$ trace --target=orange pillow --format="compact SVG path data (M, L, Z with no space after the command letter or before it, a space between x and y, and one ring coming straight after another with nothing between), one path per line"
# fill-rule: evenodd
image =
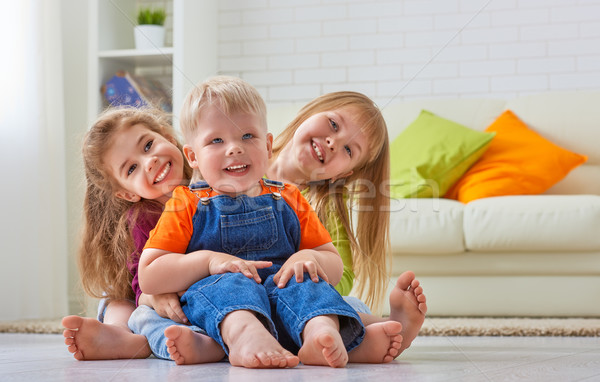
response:
M537 194L542 193L563 178L574 168L587 161L587 156L574 153L558 146L531 130L511 110L506 110L484 131L496 133L487 150L481 157L447 192L443 197L458 200L465 203L476 199L495 196L510 195Z

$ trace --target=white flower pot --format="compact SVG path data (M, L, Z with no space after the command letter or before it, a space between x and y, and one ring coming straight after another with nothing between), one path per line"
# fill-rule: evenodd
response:
M156 25L139 25L134 27L134 33L135 43L136 49L142 50L153 49L164 47L165 34L165 30L164 26Z

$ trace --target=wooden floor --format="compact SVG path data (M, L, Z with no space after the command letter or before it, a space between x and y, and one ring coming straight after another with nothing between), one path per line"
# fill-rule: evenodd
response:
M413 346L394 362L382 365L352 364L343 369L301 366L293 369L279 370L252 370L230 366L226 362L193 366L178 366L171 362L157 359L108 361L75 361L67 351L61 335L21 334L0 334L0 381L177 381L259 381L263 382L312 381L336 382L341 381L455 381L600 381L600 338L596 337L419 337L413 342Z

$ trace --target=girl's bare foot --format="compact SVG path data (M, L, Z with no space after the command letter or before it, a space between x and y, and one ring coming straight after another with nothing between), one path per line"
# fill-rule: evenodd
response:
M402 324L395 321L388 321L386 322L375 323L365 327L365 337L359 346L351 350L348 354L349 358L349 362L362 363L386 363L390 362L398 355L402 342L402 335L400 334L402 329Z
M66 328L63 333L68 351L73 354L73 357L78 360L130 359L135 358L147 358L151 353L146 337L139 335L133 333L124 327L102 323L93 318L74 316L67 316L62 319L62 325Z
M299 361L298 357L293 354L282 347L272 335L257 318L253 312L243 310L239 310L230 313L225 317L221 324L221 332L224 343L229 347L229 360L232 365L250 368L279 368L294 367L298 365Z
M348 361L348 355L339 332L339 322L337 316L328 316L317 316L308 321L303 332L303 344L298 354L300 361L306 365L318 365L334 367L344 367Z
M410 346L415 337L417 336L423 324L427 310L426 298L419 281L415 278L415 274L411 271L406 271L400 275L393 289L390 294L390 320L399 321L402 325L402 343L398 355Z
M190 328L179 325L172 325L165 329L164 334L167 339L166 343L168 351L172 360L178 365L187 364L195 364L220 361L225 355L224 351L218 343L208 336L192 331Z

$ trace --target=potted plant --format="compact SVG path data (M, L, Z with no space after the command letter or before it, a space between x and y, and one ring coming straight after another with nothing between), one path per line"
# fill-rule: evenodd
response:
M140 8L137 18L138 25L134 28L134 33L136 49L156 49L164 46L164 39L165 33L164 26L164 22L166 18L166 13L164 9L160 8Z

